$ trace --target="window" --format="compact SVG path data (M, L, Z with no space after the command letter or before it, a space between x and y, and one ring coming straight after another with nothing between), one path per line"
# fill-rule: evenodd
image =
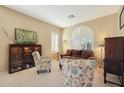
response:
M71 43L71 48L75 49L79 49L80 51L80 49L87 50L92 50L93 48L94 37L93 32L89 27L85 26L82 26L77 28L72 32Z
M51 37L51 44L52 52L58 52L59 51L58 42L58 33L52 32Z

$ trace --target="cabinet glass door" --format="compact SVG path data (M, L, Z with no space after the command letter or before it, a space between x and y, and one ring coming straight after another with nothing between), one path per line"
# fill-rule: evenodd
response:
M23 69L24 68L22 56L22 48L18 47L11 47L10 52L11 53L10 56L10 62L11 60L10 66L10 70L11 72L15 72Z
M25 64L25 68L29 68L34 66L34 63L32 55L33 49L33 47L24 47L24 51L22 52L24 52L23 59Z

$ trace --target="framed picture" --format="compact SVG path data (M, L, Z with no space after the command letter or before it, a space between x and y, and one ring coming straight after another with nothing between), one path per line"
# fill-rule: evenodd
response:
M120 23L120 31L124 26L124 5L121 11L119 19Z
M17 28L15 28L15 37L16 43L21 44L33 44L37 43L37 33L33 31L26 30Z

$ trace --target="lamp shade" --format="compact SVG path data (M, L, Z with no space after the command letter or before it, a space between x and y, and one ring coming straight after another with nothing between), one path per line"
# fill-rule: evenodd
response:
M63 40L63 43L66 44L69 42L67 40Z
M99 44L99 47L104 47L104 44Z
M100 41L98 47L104 47L105 46L103 40L101 43Z

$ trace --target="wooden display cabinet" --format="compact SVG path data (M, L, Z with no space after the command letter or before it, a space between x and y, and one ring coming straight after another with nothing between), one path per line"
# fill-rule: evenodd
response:
M42 54L41 48L42 46L38 44L10 44L9 47L9 73L13 73L19 71L30 68L35 66L34 61L32 56L32 52L35 51L39 51L40 55L42 55L41 52Z

